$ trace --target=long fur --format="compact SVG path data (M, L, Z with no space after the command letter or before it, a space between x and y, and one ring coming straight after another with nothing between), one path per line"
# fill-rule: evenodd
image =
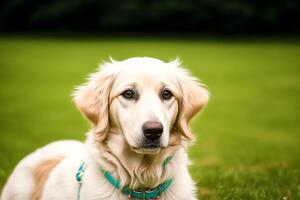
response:
M50 173L51 173L52 169L58 165L63 159L63 157L57 157L59 158L54 158L49 160L45 160L36 167L33 172L33 176L35 181L34 187L32 195L32 200L40 200L44 185L46 182Z
M209 95L206 89L184 69L180 67L182 62L178 59L167 63L151 58L132 58L124 61L116 61L112 60L103 64L101 68L90 76L87 83L76 88L73 95L76 106L91 123L92 128L87 135L87 139L84 144L72 141L64 141L52 143L29 155L18 164L5 186L1 196L1 200L27 200L32 199L51 200L76 199L78 187L75 177L76 172L81 163L85 162L87 166L83 178L83 183L80 195L82 199L90 200L95 199L103 200L107 199L122 200L129 199L115 188L104 178L99 169L100 166L111 172L114 177L120 180L122 186L127 185L135 189L151 189L170 178L174 179L171 185L161 196L161 200L182 200L186 199L195 200L196 196L195 185L190 176L187 167L189 163L187 152L188 145L194 138L188 126L190 119L207 104ZM170 131L163 132L168 145L155 154L146 154L134 152L129 141L140 141L137 134L124 134L128 128L133 131L132 127L137 125L144 120L131 115L129 121L137 121L133 124L124 126L122 115L122 107L118 107L116 102L117 97L113 92L120 82L119 76L131 69L138 71L136 75L142 79L141 87L150 85L149 73L157 73L157 80L159 74L166 74L161 81L168 81L179 91L174 91L175 99L170 105L164 105L158 104L150 111L157 114L158 119L165 119L165 129ZM172 155L172 160L166 167L162 168L163 160ZM158 97L148 96L154 100ZM160 114L166 111L169 114ZM152 71L147 71L150 67ZM159 106L167 106L164 108Z

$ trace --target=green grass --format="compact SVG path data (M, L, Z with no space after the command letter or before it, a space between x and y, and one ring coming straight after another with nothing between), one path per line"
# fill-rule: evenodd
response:
M190 169L198 188L201 199L217 199L221 200L232 199L300 199L300 41L218 41L193 40L113 39L44 39L1 37L0 43L0 189L16 164L21 158L35 149L54 140L69 138L82 139L89 126L72 104L70 94L75 85L83 83L87 74L94 71L100 61L111 55L116 59L123 59L134 56L149 56L167 60L179 56L194 75L201 78L211 91L211 100L205 111L193 120L192 127L197 136L197 142L190 148L190 154L193 164Z

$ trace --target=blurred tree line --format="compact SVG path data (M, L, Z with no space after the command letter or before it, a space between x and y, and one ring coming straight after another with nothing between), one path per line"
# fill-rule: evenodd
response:
M218 0L107 0L12 0L2 0L0 3L0 32L46 31L56 31L93 32L101 33L110 32L133 32L137 33L141 32L150 33L155 32L178 33L182 32L203 33L239 34L250 33L300 33L300 0L230 0L226 1Z

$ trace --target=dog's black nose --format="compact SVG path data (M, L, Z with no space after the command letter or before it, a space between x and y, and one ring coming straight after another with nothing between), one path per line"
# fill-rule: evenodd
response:
M153 121L149 121L143 124L145 125L142 126L142 130L145 136L148 140L152 140L152 141L156 140L161 137L161 136L163 132L163 125L159 122Z

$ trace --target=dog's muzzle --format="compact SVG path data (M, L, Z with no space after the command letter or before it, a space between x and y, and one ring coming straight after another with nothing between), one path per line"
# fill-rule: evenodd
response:
M161 138L163 131L163 126L160 122L154 121L148 121L143 124L142 129L144 136L144 140L143 138L142 142L139 147L130 147L136 152L142 154L155 154L159 153L162 147L161 146Z

